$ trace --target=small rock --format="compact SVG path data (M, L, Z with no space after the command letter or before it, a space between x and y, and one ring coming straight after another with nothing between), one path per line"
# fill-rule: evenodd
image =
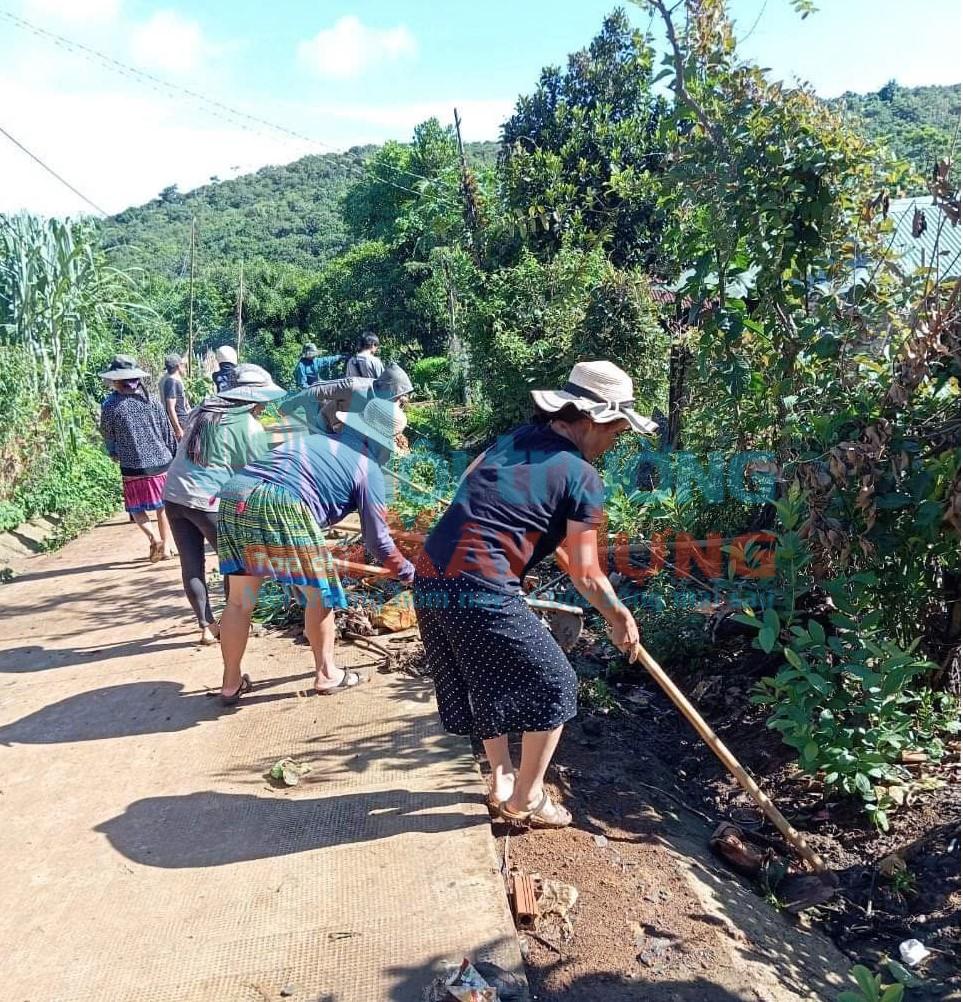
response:
M281 997L290 997L294 995L296 991L296 987L290 984L283 987L280 991Z
M597 834L593 836L593 840L598 848L605 848L608 844L608 840L606 836L601 834Z
M898 871L905 871L907 868L905 860L896 853L891 853L882 859L879 864L879 872L884 876L890 877Z
M647 966L653 966L665 959L665 955L671 945L671 940L664 938L651 936L646 938L644 945L637 956L638 961Z

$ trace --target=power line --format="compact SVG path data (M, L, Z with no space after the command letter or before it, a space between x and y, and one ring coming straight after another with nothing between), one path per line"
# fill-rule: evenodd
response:
M102 215L106 217L108 213L77 189L38 156L32 152L0 125L0 133L16 146L63 185Z
M184 95L195 101L217 109L223 114L214 116L223 118L226 112L233 124L248 128L240 123L245 121L261 126L300 142L305 142L333 152L341 152L333 145L233 107L217 99L183 86L171 83L151 73L125 63L97 49L44 28L7 10L0 9L0 16L21 28L71 51L80 53L99 62L112 71L145 82L154 89L161 89L169 93ZM363 177L375 176L377 180L413 194L424 196L424 192L400 185L369 173L365 168L349 164L349 169L353 168ZM438 180L392 164L381 164L386 168L432 184Z
M760 10L755 20L747 33L737 40L737 45L741 45L743 43L753 34L762 18L768 4L768 0L764 0Z

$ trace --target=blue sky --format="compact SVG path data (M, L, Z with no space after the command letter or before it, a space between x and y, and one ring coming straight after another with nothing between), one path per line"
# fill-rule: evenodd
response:
M96 61L37 37L0 16L0 124L98 205L111 212L147 200L168 183L188 189L215 175L226 177L308 154L391 138L407 139L414 124L435 113L449 121L453 105L460 107L466 139L493 139L518 94L531 91L542 67L587 44L615 4L601 0L455 0L443 6L427 0L165 0L0 0L1 9L162 78L301 133L310 141L241 123L211 108L108 70ZM891 77L906 85L959 82L960 0L919 0L911 7L902 0L821 0L819 12L802 22L787 0L730 0L742 54L770 68L775 78L809 80L823 96L877 89ZM20 209L63 215L88 208L0 135L0 212ZM651 22L646 12L627 4L630 19L643 29Z

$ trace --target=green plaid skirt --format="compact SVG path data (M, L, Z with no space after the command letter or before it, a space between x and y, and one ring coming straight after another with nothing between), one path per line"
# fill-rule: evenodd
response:
M329 608L346 608L348 603L321 528L306 505L284 488L247 476L237 475L221 490L218 517L217 547L221 573L273 578L284 584L319 589L323 604Z

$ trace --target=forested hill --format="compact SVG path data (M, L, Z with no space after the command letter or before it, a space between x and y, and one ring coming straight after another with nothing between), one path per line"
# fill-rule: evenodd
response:
M935 160L947 156L959 167L960 135L959 129L961 106L959 85L903 87L891 81L877 92L862 95L848 92L830 102L833 107L846 113L867 137L884 141L897 156L912 163L924 177L928 177Z
M350 185L365 176L364 163L379 147L355 147L346 152L307 156L283 166L267 166L252 174L222 181L212 177L211 183L184 194L172 186L144 205L130 208L101 223L102 245L109 250L112 263L121 268L142 267L174 279L185 271L190 241L191 217L195 218L199 254L205 265L264 259L313 269L345 249L350 240L342 218L342 197ZM475 166L493 163L497 150L496 142L465 144L468 158Z

